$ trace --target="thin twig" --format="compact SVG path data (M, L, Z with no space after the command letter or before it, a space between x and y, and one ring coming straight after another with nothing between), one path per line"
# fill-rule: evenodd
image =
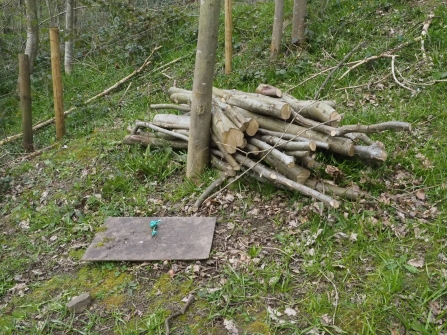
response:
M329 80L332 76L334 72L340 68L353 53L366 43L365 41L362 41L354 47L351 51L347 53L343 59L336 65L328 75L325 80L316 93L314 97L314 100L317 100L319 96L320 93L326 85Z
M334 324L335 323L335 319L338 306L339 302L339 296L337 288L333 281L330 279L320 270L320 272L326 279L327 280L331 283L334 288L335 292L335 307L332 319L332 323Z
M187 301L181 311L174 314L168 317L165 321L166 335L170 335L169 321L174 318L181 315L185 314L186 311L189 306L194 300L194 296L193 294L189 294Z
M130 88L132 84L132 82L130 82L128 86L120 99L117 104L119 108L120 106L121 108L121 103L126 94Z
M417 91L411 88L406 86L400 82L398 80L395 74L395 68L394 64L395 58L397 56L393 55L391 57L392 60L391 63L392 74L395 81L398 85L406 89L411 91L414 94L418 93L417 92Z

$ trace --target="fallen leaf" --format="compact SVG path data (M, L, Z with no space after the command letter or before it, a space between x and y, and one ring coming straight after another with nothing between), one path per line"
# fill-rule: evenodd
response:
M333 321L332 317L327 314L324 314L320 319L323 324L329 325L333 323Z
M422 190L418 190L415 195L416 195L416 197L420 200L425 200L426 196L425 197L425 192Z
M408 261L407 264L413 266L417 268L422 268L424 265L424 260L422 259L412 259Z
M285 314L289 316L296 316L297 314L296 310L295 310L291 308L287 307L284 311Z
M233 320L224 319L223 323L225 328L228 330L228 334L231 335L238 335L239 333L239 332Z

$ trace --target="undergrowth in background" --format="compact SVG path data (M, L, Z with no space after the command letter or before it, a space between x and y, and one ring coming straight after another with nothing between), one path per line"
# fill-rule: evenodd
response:
M283 44L278 59L269 60L274 1L234 2L233 73L224 76L224 53L223 15L221 21L214 86L253 92L260 82L272 84L300 99L312 99L329 72L322 72L335 65L362 40L367 43L348 60L360 60L406 45L393 52L397 79L417 92L400 87L393 78L390 57L367 62L341 78L349 66L338 68L319 98L336 100L339 112L344 113L343 124L370 124L393 120L412 122L412 133L387 132L370 136L384 143L389 156L385 164L377 165L328 153L317 156L319 161L338 167L343 173L339 184L358 187L370 195L357 202L346 202L337 210L323 208L311 199L242 178L212 200L200 215L219 217L210 260L200 262L101 263L93 264L79 262L84 251L108 216L189 216L188 208L217 174L210 169L197 186L184 178L186 154L169 149L157 150L123 146L121 141L135 120L150 120L155 113L148 108L151 103L168 102L167 89L173 85L191 90L199 10L196 2L159 3L155 6L129 6L112 2L83 2L86 8L75 46L76 59L71 76L63 76L65 109L78 106L66 119L67 134L55 148L28 162L15 160L24 154L20 140L0 147L0 330L5 334L113 333L118 334L165 334L164 319L182 307L182 299L192 290L197 298L185 315L173 320L173 332L185 334L227 334L232 323L243 334L447 334L446 308L447 274L446 238L447 160L446 114L447 14L445 1L327 1L323 9L320 1L311 0L308 9L307 50L290 45L292 1L286 1ZM9 53L0 72L0 138L21 132L19 102L16 96L15 54ZM48 35L43 30L40 50L32 79L33 123L51 118L53 114ZM82 103L137 69L157 45L146 72L118 90L87 105ZM80 315L70 315L65 306L70 298L89 290L94 300L92 307ZM56 143L53 125L35 132L34 142L37 149ZM425 59L421 50L421 29L431 12L434 16L424 41ZM333 178L322 169L313 172L317 178Z

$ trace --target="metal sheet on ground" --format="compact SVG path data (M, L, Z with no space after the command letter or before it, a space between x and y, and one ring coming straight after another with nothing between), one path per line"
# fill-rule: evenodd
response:
M181 260L208 259L214 234L216 218L208 217L109 217L105 222L105 230L97 234L81 259L85 261L137 261L160 260ZM153 238L150 221L160 220L157 230L157 235Z

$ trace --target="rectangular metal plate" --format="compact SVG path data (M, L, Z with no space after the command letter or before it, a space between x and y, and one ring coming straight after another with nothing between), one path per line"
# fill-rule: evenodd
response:
M210 251L216 222L216 218L206 217L108 217L105 222L105 230L97 234L81 259L85 261L137 261L160 260L185 260L208 259ZM150 221L159 220L156 237L151 237Z

